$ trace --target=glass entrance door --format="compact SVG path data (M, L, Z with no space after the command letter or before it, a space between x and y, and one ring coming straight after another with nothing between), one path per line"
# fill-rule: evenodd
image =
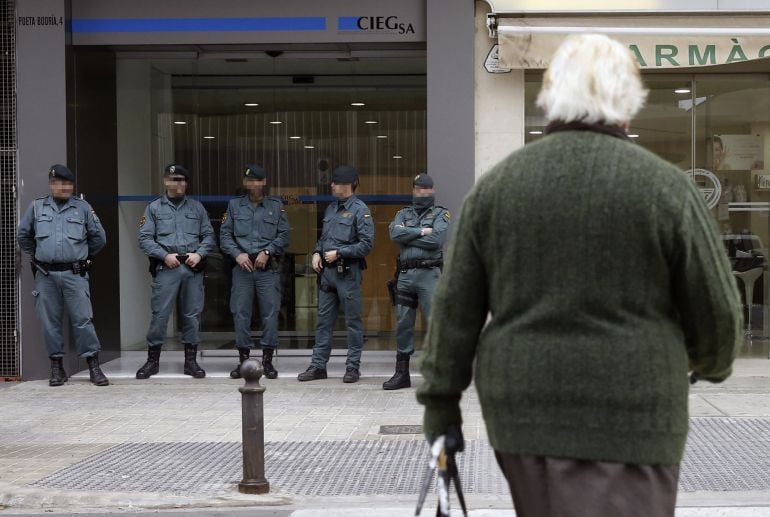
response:
M283 258L282 285L283 298L279 323L282 347L311 348L317 309L316 277L310 266L310 255L318 238L324 209L332 199L329 186L331 170L338 165L351 164L360 170L360 185L356 194L369 205L376 227L375 246L363 276L364 323L368 348L394 348L390 339L395 317L384 286L394 271L398 248L389 240L388 225L398 209L411 201L411 179L426 168L426 75L424 50L384 51L262 52L202 55L194 59L150 59L152 94L151 136L153 169L160 172L166 163L184 163L192 173L189 193L204 202L217 235L228 200L241 193L243 165L256 162L268 171L269 194L283 197L291 228L291 245ZM206 337L202 346L225 348L233 347L233 324L229 305L231 260L217 250L210 258L205 280L206 300L200 328ZM252 328L257 336L260 329L259 311L255 300ZM161 193L159 180L149 178L152 199ZM338 322L340 338L334 345L344 346L344 320L341 316ZM136 58L118 59L118 66L137 66Z

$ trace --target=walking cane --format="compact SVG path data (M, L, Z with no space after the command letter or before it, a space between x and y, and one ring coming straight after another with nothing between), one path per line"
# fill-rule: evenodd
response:
M454 454L447 454L444 446L445 438L441 435L433 444L431 448L431 458L421 488L415 514L419 516L426 498L434 472L437 472L437 480L438 502L436 517L450 517L450 500L449 493L452 482L454 482L464 517L467 517L467 510Z

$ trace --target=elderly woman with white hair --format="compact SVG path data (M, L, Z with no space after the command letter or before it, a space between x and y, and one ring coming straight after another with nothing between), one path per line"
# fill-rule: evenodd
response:
M443 434L455 449L462 449L460 398L474 377L490 442L510 487L517 516L674 516L679 469L688 430L688 370L713 383L729 377L743 324L738 292L712 218L692 180L675 167L630 141L625 133L631 120L643 105L647 94L631 52L619 43L599 34L569 37L554 54L538 100L549 122L545 137L509 155L482 177L464 202L443 277L438 285L421 367L424 378L416 397L425 406L424 429L429 441Z

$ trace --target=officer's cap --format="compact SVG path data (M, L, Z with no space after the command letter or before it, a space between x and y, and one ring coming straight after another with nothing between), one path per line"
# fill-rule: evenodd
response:
M183 165L179 164L170 164L165 167L164 172L164 176L177 175L185 176L184 177L189 180L189 173L187 169Z
M75 177L71 170L65 166L60 164L55 164L50 167L49 172L49 179L59 179L69 181L75 181Z
M250 164L245 166L244 171L244 177L251 179L262 180L266 178L266 172L261 166L254 164Z
M339 184L352 184L357 182L358 178L358 172L356 168L348 165L341 165L334 169L332 173L332 182Z
M423 188L433 188L434 184L433 179L426 173L421 173L414 177L413 185L414 187Z

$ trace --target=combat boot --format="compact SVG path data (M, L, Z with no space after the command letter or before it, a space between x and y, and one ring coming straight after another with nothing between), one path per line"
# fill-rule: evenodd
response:
M239 360L239 364L235 368L235 369L230 372L230 378L235 379L239 379L242 377L240 371L241 366L245 360L249 359L250 355L250 348L238 348Z
M86 358L89 370L90 382L97 386L105 386L109 385L109 381L105 375L101 370L97 353L93 356Z
M278 373L272 364L272 360L274 352L274 348L263 348L262 365L264 374L267 379L275 379L278 377Z
M196 360L197 350L197 345L186 344L184 350L185 359L183 373L191 376L194 378L204 378L206 374L204 370L199 366Z
M360 373L359 369L351 367L347 367L345 373L343 377L343 383L353 383L357 382L360 378Z
M409 369L410 356L408 354L398 353L394 375L388 380L384 382L382 386L384 390L394 390L411 387L411 383Z
M327 373L326 369L321 369L312 365L307 368L306 371L298 375L298 380L302 382L307 381L322 379L327 379Z
M161 347L148 347L148 358L145 364L137 371L136 376L137 379L146 379L158 373L159 369L159 359L161 352Z
M66 373L63 367L62 361L62 357L50 357L51 369L51 375L49 381L49 386L60 386L67 382L68 378Z

